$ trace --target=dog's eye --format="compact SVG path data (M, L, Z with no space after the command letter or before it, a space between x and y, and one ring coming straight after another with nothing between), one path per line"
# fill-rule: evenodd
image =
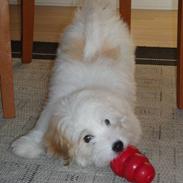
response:
M106 126L110 126L111 124L110 120L109 119L105 119L105 121L104 121L106 125Z
M90 135L87 135L83 138L86 143L88 143L92 140L94 136Z

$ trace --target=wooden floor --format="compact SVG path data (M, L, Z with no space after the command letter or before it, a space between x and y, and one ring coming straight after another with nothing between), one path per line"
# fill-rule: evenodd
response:
M170 47L176 47L177 43L176 44L177 22L177 11L165 11L143 10L132 10L132 34L135 41L136 45L141 46L147 46ZM64 29L72 20L74 13L74 8L62 7L44 7L38 6L36 8L35 21L34 40L37 41L52 42L56 42L60 39L60 34L62 34ZM10 6L11 18L11 32L13 40L20 40L20 7L14 6Z

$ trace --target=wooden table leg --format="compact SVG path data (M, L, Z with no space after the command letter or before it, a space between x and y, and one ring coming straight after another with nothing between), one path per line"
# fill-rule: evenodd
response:
M179 0L178 15L178 40L177 38L178 42L178 57L177 74L177 107L181 109L183 109L183 4L182 0Z
M0 10L0 84L2 100L3 116L3 117L8 118L16 117L15 116L15 110L14 99L13 80L13 71L12 66L11 49L10 36L9 13L8 0L0 0L0 5L1 3Z
M131 0L119 0L120 10L120 14L124 21L127 22L128 26L129 24L129 29L131 25Z
M32 60L32 55L33 39L34 21L34 14L35 4L35 0L23 0L21 1L22 5L22 63L30 63Z

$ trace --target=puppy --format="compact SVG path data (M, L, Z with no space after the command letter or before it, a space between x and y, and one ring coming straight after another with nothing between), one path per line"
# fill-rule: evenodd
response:
M83 7L78 9L72 24L65 30L64 37L59 47L50 87L48 101L37 122L35 128L26 135L18 139L12 144L13 152L18 155L27 158L35 158L46 151L50 154L60 156L64 159L66 164L74 161L80 165L85 166L93 164L98 167L105 166L119 153L129 144L135 144L138 142L141 132L140 124L134 112L135 94L134 67L135 69L134 56L134 52L135 48L132 41L127 27L117 14L112 0L85 0Z

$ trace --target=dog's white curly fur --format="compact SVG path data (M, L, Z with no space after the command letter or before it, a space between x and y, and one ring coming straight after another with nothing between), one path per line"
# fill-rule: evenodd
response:
M36 158L46 150L48 153L60 155L69 163L70 160L74 160L82 166L93 164L97 166L103 166L109 163L123 148L129 144L134 144L138 142L141 132L140 124L134 112L135 92L134 70L135 66L134 61L134 54L135 48L131 39L127 26L119 17L111 0L85 0L83 7L77 10L73 23L69 26L65 32L64 37L58 49L58 54L52 77L48 101L34 129L24 136L15 141L12 145L14 153L20 156L28 158ZM121 142L117 148L114 148L115 142Z

